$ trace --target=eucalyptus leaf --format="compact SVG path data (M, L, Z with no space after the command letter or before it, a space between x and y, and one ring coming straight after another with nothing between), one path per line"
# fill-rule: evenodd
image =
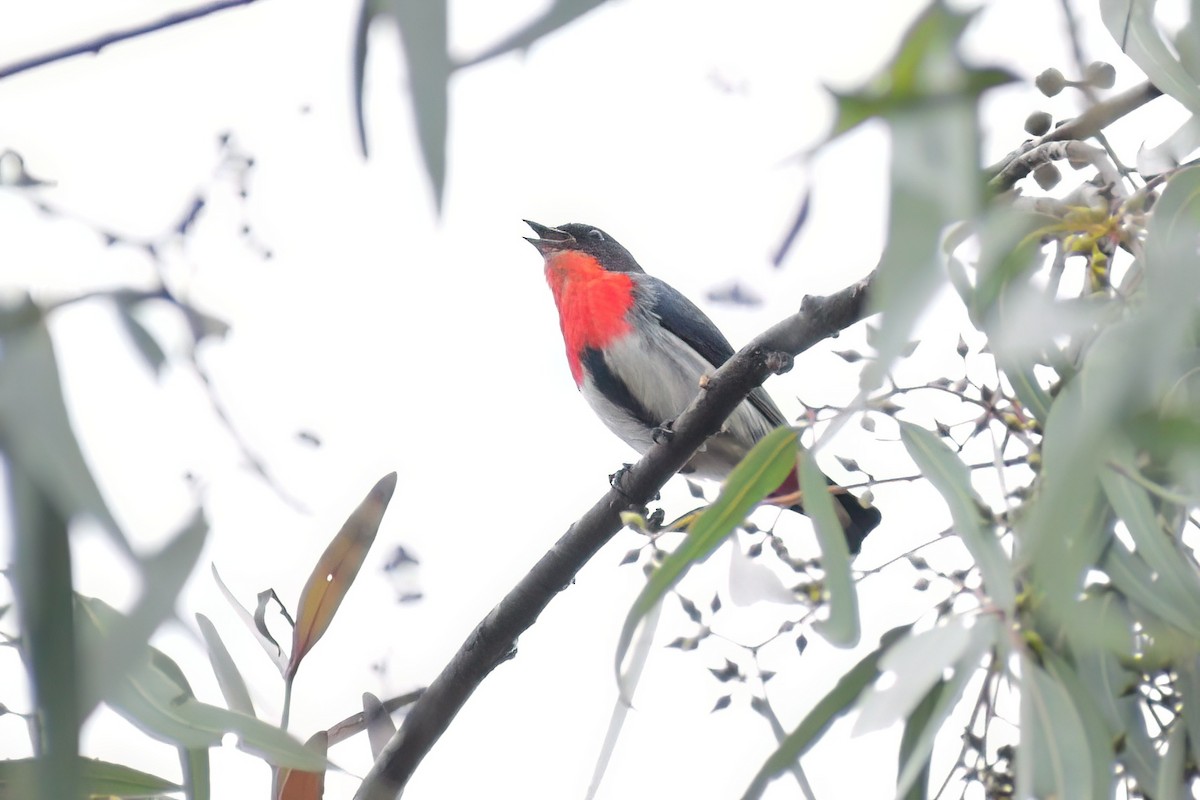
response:
M780 486L795 467L798 448L798 433L792 428L780 427L758 441L728 477L717 500L702 512L690 526L684 542L653 572L628 613L619 636L616 654L616 671L622 698L628 703L629 694L622 678L622 665L642 621L693 564L704 561L745 519L748 514L771 492Z
M852 647L858 643L860 636L857 590L851 574L849 549L843 529L836 515L833 499L828 490L828 482L810 455L805 454L799 458L800 485L803 493L805 512L813 522L822 553L822 565L825 575L825 587L829 596L828 617L814 624L814 629L821 633L830 643L844 647Z

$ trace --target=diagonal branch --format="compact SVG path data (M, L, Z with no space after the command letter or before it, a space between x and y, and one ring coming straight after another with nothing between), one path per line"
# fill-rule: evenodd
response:
M788 370L792 357L867 316L866 299L873 275L829 297L805 297L800 311L764 332L717 370L688 408L675 420L671 439L653 447L620 478L618 488L611 489L578 520L478 625L408 713L400 730L385 747L355 796L356 800L390 800L397 797L420 763L474 691L495 667L514 654L517 637L534 623L540 613L559 592L570 585L577 572L622 527L620 512L645 506L709 436L717 432L736 407L771 374Z
M46 53L0 67L0 79L2 79L58 61L85 54L97 54L105 47L123 41L135 38L228 9L251 4L256 0L218 0L203 6L166 15L158 19L120 30L111 32L92 39L77 43Z

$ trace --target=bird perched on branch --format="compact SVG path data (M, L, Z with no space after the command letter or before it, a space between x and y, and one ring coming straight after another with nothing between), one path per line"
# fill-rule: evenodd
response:
M576 222L553 228L526 220L538 237L526 237L545 259L545 275L558 310L569 366L577 387L604 424L641 454L655 442L656 432L683 412L700 389L701 381L735 353L726 338L701 310L670 285L645 273L630 252L603 230ZM681 471L722 481L755 443L772 430L787 423L780 410L760 386L737 407L720 432L710 438ZM864 507L855 496L828 480L850 551L857 554L865 537L882 519L877 509ZM799 491L795 470L771 496L780 499ZM799 502L790 508L803 514Z

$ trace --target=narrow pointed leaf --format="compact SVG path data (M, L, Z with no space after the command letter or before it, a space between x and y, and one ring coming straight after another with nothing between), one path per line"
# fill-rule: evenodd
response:
M796 430L784 427L775 430L758 442L731 473L717 500L702 512L692 524L684 541L652 574L628 613L619 638L616 655L616 672L621 686L622 663L641 621L682 577L693 564L704 560L742 523L753 508L782 483L795 466L798 443ZM622 696L628 700L628 694L622 685Z
M1099 478L1109 501L1126 526L1137 548L1138 554L1154 571L1154 583L1163 600L1178 607L1181 611L1195 619L1200 619L1200 577L1190 560L1180 551L1177 541L1167 533L1160 521L1146 489L1134 482L1131 476L1137 474L1136 454L1131 446L1122 446L1113 454L1113 461L1125 474L1118 474L1112 470L1101 470Z
M76 771L81 717L79 654L75 637L71 566L67 523L46 493L31 479L20 465L8 464L12 522L17 533L14 550L14 568L8 573L17 599L18 625L22 634L20 652L32 682L32 694L39 717L40 751L45 757L36 762L37 784L46 797L71 797L79 794L79 777Z
M931 754L926 754L922 757L918 751L918 743L926 736L926 732L932 728L935 732L940 726L940 721L933 719L934 711L940 704L948 689L948 683L940 678L929 690L906 720L899 747L898 764L898 775L903 776L912 771L913 777L906 791L897 786L897 796L903 800L927 800L931 763Z
M275 663L282 675L287 671L288 658L278 643L271 637L263 633L257 625L253 614L238 601L222 579L214 563L211 567L211 571L220 591L243 622L246 627L253 635L269 658Z
M539 40L572 22L579 17L602 4L605 0L554 0L550 8L538 17L466 62L462 66L473 66L516 50L526 50Z
M155 796L165 793L181 791L182 787L163 778L122 765L89 758L77 757L77 766L81 787L86 794L130 798ZM0 800L15 800L39 796L36 791L39 786L37 777L41 760L36 757L10 760L0 760Z
M372 756L376 760L388 742L396 732L396 727L390 715L381 702L376 696L368 692L363 694L362 698L364 715Z
M1101 0L1100 9L1102 21L1120 48L1146 75L1156 87L1173 97L1194 113L1200 113L1200 89L1161 36L1153 15L1156 0Z
M906 726L907 748L902 745L902 758L897 780L897 795L907 794L917 783L928 764L934 748L936 737L960 700L968 682L972 679L981 667L986 653L997 644L1001 631L994 618L978 618L970 631L969 641L953 664L953 674L942 682L942 687L928 712L929 716L927 723L914 730L909 716L910 724Z
M205 642L211 664L219 686L229 708L249 716L256 716L252 700L244 679L223 642L217 630L210 620L202 614L196 613L196 619Z
M449 78L454 68L448 50L448 0L388 0L400 30L408 71L408 81L420 148L432 187L437 208L441 208L445 181L449 102L448 91Z
M166 356L162 348L154 337L134 314L134 307L131 303L118 300L116 307L119 319L125 331L146 364L154 372L156 376L160 374L166 362Z
M384 513L396 487L397 475L393 472L381 479L350 516L319 559L301 593L297 611L291 657L284 676L289 680L294 676L303 658L327 630L337 610L357 575L374 540Z
M959 458L934 434L912 423L900 422L901 441L922 473L940 493L950 509L956 530L980 569L986 590L994 603L1007 615L1013 614L1016 601L1011 564L990 527L985 525L980 509L983 505L972 489L968 470Z
M811 709L762 766L743 795L743 800L754 800L761 798L771 780L800 759L820 738L834 721L848 710L879 676L879 661L893 643L908 630L910 626L902 626L885 633L878 648L866 656L842 676L834 687Z
M1083 722L1069 695L1060 682L1026 656L1021 662L1021 693L1020 728L1022 736L1021 757L1017 759L1017 797L1053 797L1059 800L1091 800L1096 796L1092 785L1094 773Z
M150 557L139 559L143 582L142 591L134 607L109 629L102 650L85 655L91 668L84 675L83 685L87 691L83 699L85 713L90 711L107 691L107 685L121 680L143 651L150 638L163 622L174 614L177 597L199 559L209 530L202 510L197 509L190 520L159 552Z
M63 519L70 520L79 514L87 514L101 525L119 549L132 557L132 551L101 494L79 447L65 405L52 342L40 309L27 299L18 307L0 309L0 444L8 460L25 471L50 499Z
M118 684L103 698L114 710L152 737L186 748L206 748L219 745L226 733L238 734L240 748L260 756L272 764L307 769L324 768L324 759L310 751L283 731L256 718L198 701L177 664L165 654L153 647L144 647L142 656ZM110 631L121 623L122 614L98 599L77 596L76 609L79 638L90 651L99 649Z
M828 483L812 457L806 454L798 459L800 479L805 511L813 522L822 553L822 566L825 573L825 585L829 596L828 617L815 623L814 628L832 644L843 647L851 647L859 643L860 625L856 587L851 575L849 550L842 527L836 516L833 499L828 490Z
M188 791L187 800L211 800L211 776L210 753L208 747L177 747L178 751L185 785Z

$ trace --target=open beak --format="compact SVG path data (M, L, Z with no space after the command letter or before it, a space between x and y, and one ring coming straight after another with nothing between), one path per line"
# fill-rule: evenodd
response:
M561 230L543 225L529 220L524 220L533 230L537 234L537 238L525 237L543 256L568 248L576 242L573 236Z

